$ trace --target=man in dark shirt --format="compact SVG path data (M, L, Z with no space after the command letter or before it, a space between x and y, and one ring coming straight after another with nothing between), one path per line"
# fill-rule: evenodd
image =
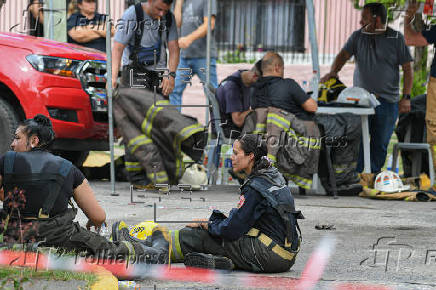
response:
M68 38L68 42L78 44L87 47L96 49L101 51L106 52L106 16L96 12L96 0L77 0L77 5L80 12L72 14L67 23ZM112 30L112 35L115 33Z
M262 58L262 70L263 76L255 85L256 89L255 100L255 108L258 108L271 106L288 111L300 119L309 121L313 119L314 114L317 109L317 105L316 101L309 97L297 83L292 79L288 78L284 79L284 65L283 58L278 54L273 52L269 52Z
M31 0L29 3L28 9L30 13L29 14L29 22L30 24L29 35L39 37L44 37L43 20L44 16L43 7L43 0Z
M436 95L436 58L434 57L432 62L429 81L428 84L426 102L426 112L425 116L426 124L427 141L432 147L434 168L436 168ZM408 7L404 23L404 35L406 44L410 46L416 46L420 47L430 45L436 43L436 25L431 25L430 27L424 28L421 32L415 31L412 25L419 3L411 2Z
M410 96L413 80L413 73L411 63L413 59L401 33L387 26L387 10L383 3L366 3L362 9L360 22L361 28L353 32L335 59L329 72L320 81L324 82L337 75L351 57L354 57L355 67L353 81L353 86L362 88L375 95L380 103L375 109L375 114L369 116L371 172L376 173L381 171L385 163L389 144L399 113L410 111ZM363 144L360 149L357 171L362 172L364 168ZM402 95L400 99L400 65L403 71L403 85Z
M233 131L241 131L242 127L243 127L245 118L250 111L250 102L253 91L251 86L256 82L261 75L261 63L260 61L255 64L251 70L239 70L221 82L216 92L216 97L220 107L221 121L224 133L226 137L236 138L237 136L230 133Z

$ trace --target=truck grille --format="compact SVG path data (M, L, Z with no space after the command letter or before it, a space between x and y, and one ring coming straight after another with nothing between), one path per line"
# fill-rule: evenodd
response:
M106 61L92 60L88 60L83 62L81 66L78 69L77 75L85 92L89 95L90 98L91 108L94 116L99 115L99 120L94 120L100 122L108 117L102 119L102 115L107 115L107 105L106 88L105 90L106 82Z

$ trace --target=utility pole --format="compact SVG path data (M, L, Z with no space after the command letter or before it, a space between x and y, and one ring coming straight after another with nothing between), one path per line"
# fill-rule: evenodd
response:
M66 0L44 0L44 38L46 38L62 42L67 42L67 38L66 21L67 23L66 14Z

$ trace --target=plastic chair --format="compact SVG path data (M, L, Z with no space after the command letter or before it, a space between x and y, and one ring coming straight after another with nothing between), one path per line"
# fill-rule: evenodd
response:
M400 143L402 142L394 144L393 149L392 168L396 168L396 164L398 156L399 150L406 151L413 151L412 160L412 177L416 177L420 175L422 158L421 159L421 154L427 151L431 186L432 187L434 183L434 171L432 155L431 150L431 146L427 143Z
M211 121L214 125L216 133L216 138L211 138L208 147L208 151L207 155L209 159L207 165L208 183L215 185L217 180L217 176L220 156L221 152L221 144L232 144L234 140L230 138L226 138L221 125L222 123L219 106L218 102L215 96L216 90L210 83L204 86L204 90L205 94L209 101L211 111L214 117Z

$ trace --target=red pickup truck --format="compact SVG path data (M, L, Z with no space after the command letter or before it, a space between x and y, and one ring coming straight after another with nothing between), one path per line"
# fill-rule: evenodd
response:
M108 150L108 128L107 105L105 86L106 60L105 54L94 50L71 44L53 41L42 38L10 33L0 33L0 135L0 154L8 150L14 132L19 121L30 118L39 113L49 116L52 121L56 137L51 149L79 165L91 150Z

